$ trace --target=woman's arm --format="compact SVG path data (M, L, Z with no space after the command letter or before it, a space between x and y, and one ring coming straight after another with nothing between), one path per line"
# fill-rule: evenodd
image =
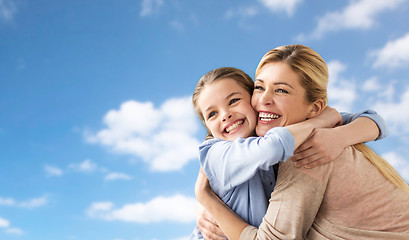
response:
M226 238L225 234L223 232L218 225L216 221L206 209L199 203L196 209L196 218L197 228L200 232L202 234L202 238L206 239L207 240L225 240Z
M198 177L196 182L195 189L195 193L197 198L201 204L203 204L207 211L209 211L219 224L224 233L227 235L228 239L232 240L239 239L242 230L249 225L237 215L222 201L218 197L211 189L207 178L202 169L200 169Z
M291 162L280 163L278 178L276 187L274 191L271 195L269 206L262 223L258 229L247 224L235 214L219 200L209 187L205 177L201 174L198 178L195 191L199 201L212 215L216 220L223 231L230 240L240 239L304 239L310 228L321 205L324 196L326 183L332 171L332 163L313 169L295 168Z
M375 111L369 110L353 114L347 113L342 113L343 123L344 125L334 128L315 129L311 137L296 150L291 160L294 161L297 167L302 166L309 168L315 167L332 161L338 157L345 147L359 143L366 142L374 140L381 139L387 135L387 128L383 119Z

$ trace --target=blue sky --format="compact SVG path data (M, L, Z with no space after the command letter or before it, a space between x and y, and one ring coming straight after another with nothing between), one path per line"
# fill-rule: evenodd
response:
M209 70L224 66L240 67L252 77L259 61L265 52L280 45L300 43L308 46L319 52L328 64L330 69L329 104L341 111L357 111L369 108L376 110L387 122L390 132L386 139L369 145L388 160L409 182L408 138L409 128L409 2L404 0L366 0L334 1L304 0L214 1L148 0L92 1L0 0L0 240L185 240L195 226L194 213L196 202L193 189L198 169L197 146L205 135L204 129L194 114L190 105L190 97L198 79Z

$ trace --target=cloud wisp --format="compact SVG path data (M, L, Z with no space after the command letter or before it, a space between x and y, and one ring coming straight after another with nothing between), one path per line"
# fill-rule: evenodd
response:
M14 16L17 12L17 8L16 4L14 0L0 0L0 21L7 23L13 20Z
M142 7L140 12L140 16L143 17L145 17L151 15L156 12L161 8L163 4L163 0L143 0L142 3Z
M57 167L48 165L45 165L44 168L45 171L48 176L62 176L63 174L63 170Z
M265 7L272 12L276 13L277 12L284 12L288 15L291 16L294 14L296 7L301 4L303 0L288 0L284 1L280 0L260 0L260 1L263 5Z
M36 208L44 206L48 204L48 197L46 196L41 196L43 197L34 198L27 200L19 202L14 200L13 198L6 198L0 197L0 206L18 207L25 208L30 208L28 209Z
M340 75L346 70L347 66L339 61L335 60L328 63L329 75L328 91L328 95L329 105L335 108L339 111L345 111L349 112L351 109L357 97L357 90L355 84L352 80L346 79Z
M122 221L126 222L149 223L166 221L175 222L181 222L183 223L195 221L195 211L197 202L195 198L178 194L170 197L165 197L159 196L145 203L141 202L127 204L119 208L115 208L115 205L111 202L93 202L86 211L87 216L98 219L108 221Z
M318 39L322 37L329 32L334 32L347 29L370 29L375 25L376 21L376 17L380 14L388 10L392 10L397 8L405 0L392 0L388 1L380 0L361 0L357 1L350 1L350 4L343 9L338 11L329 12L319 19L316 27L310 35L306 35L302 34L297 37L300 40L304 41L310 39Z
M391 134L398 135L405 135L409 133L409 128L406 123L409 122L409 86L406 86L406 90L400 97L397 102L392 99L388 100L380 100L375 103L373 108L384 118L387 123L390 130Z
M389 152L382 155L382 157L390 163L392 167L394 167L406 182L409 182L409 162L399 154L395 152Z
M91 143L100 144L109 148L118 153L131 155L139 157L150 165L151 169L155 171L171 171L180 169L191 160L197 159L197 147L201 143L194 137L199 127L193 108L190 97L184 98L173 98L166 101L158 108L154 107L153 103L149 102L138 102L133 100L122 103L118 110L110 110L104 117L103 121L106 127L94 134L85 133L86 140Z
M376 58L373 64L373 68L377 68L380 67L394 69L402 67L406 67L409 66L409 32L407 34L400 38L390 41L382 48L377 50L371 51L369 55Z
M1 217L0 218L0 228L4 228L5 229L4 232L8 234L21 235L25 233L21 230L21 229L13 227L10 227L10 221Z

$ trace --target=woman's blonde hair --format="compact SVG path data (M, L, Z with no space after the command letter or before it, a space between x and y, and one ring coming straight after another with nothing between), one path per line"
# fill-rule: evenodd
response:
M327 100L328 69L326 63L317 52L303 45L287 45L278 47L266 53L261 60L256 71L256 78L265 64L273 62L286 62L301 78L300 84L306 89L306 97L309 102L313 102L319 99L323 99L326 106ZM409 186L388 162L363 143L360 143L353 146L358 150L380 171L385 178L401 189L409 193Z
M301 78L300 84L303 86L306 91L306 97L308 101L312 103L319 99L323 99L326 106L327 102L328 69L326 63L319 54L310 48L302 45L288 45L284 46L281 46L271 50L264 55L259 64L256 70L256 78L264 66L269 63L276 62L286 62Z
M224 79L231 79L235 81L240 85L252 96L254 88L254 83L250 76L241 70L236 68L230 67L223 67L212 70L201 77L196 86L192 98L192 102L196 112L206 127L207 128L205 123L203 114L201 112L197 103L199 97L201 93L206 86L211 84L216 81ZM213 138L213 137L209 129L207 134L206 139Z

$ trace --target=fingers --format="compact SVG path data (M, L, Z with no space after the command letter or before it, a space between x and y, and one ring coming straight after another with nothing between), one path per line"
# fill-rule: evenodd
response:
M296 149L295 148L294 154L296 154L304 151L312 147L311 146L311 145L309 141L307 141L302 144Z
M303 159L307 158L315 154L316 152L316 150L315 150L311 147L305 150L301 151L300 151L296 153L294 153L293 157L292 155L292 160L295 161L299 161Z
M216 225L213 223L202 218L200 219L199 219L197 224L200 231L204 237L205 239L214 240L225 240L224 235L224 234L220 228Z
M328 162L326 161L324 161L323 158L320 158L303 166L305 168L314 168L322 165Z
M313 163L322 158L317 154L313 154L313 155L307 157L300 160L295 161L294 164L295 167L301 167L310 168L316 166Z

